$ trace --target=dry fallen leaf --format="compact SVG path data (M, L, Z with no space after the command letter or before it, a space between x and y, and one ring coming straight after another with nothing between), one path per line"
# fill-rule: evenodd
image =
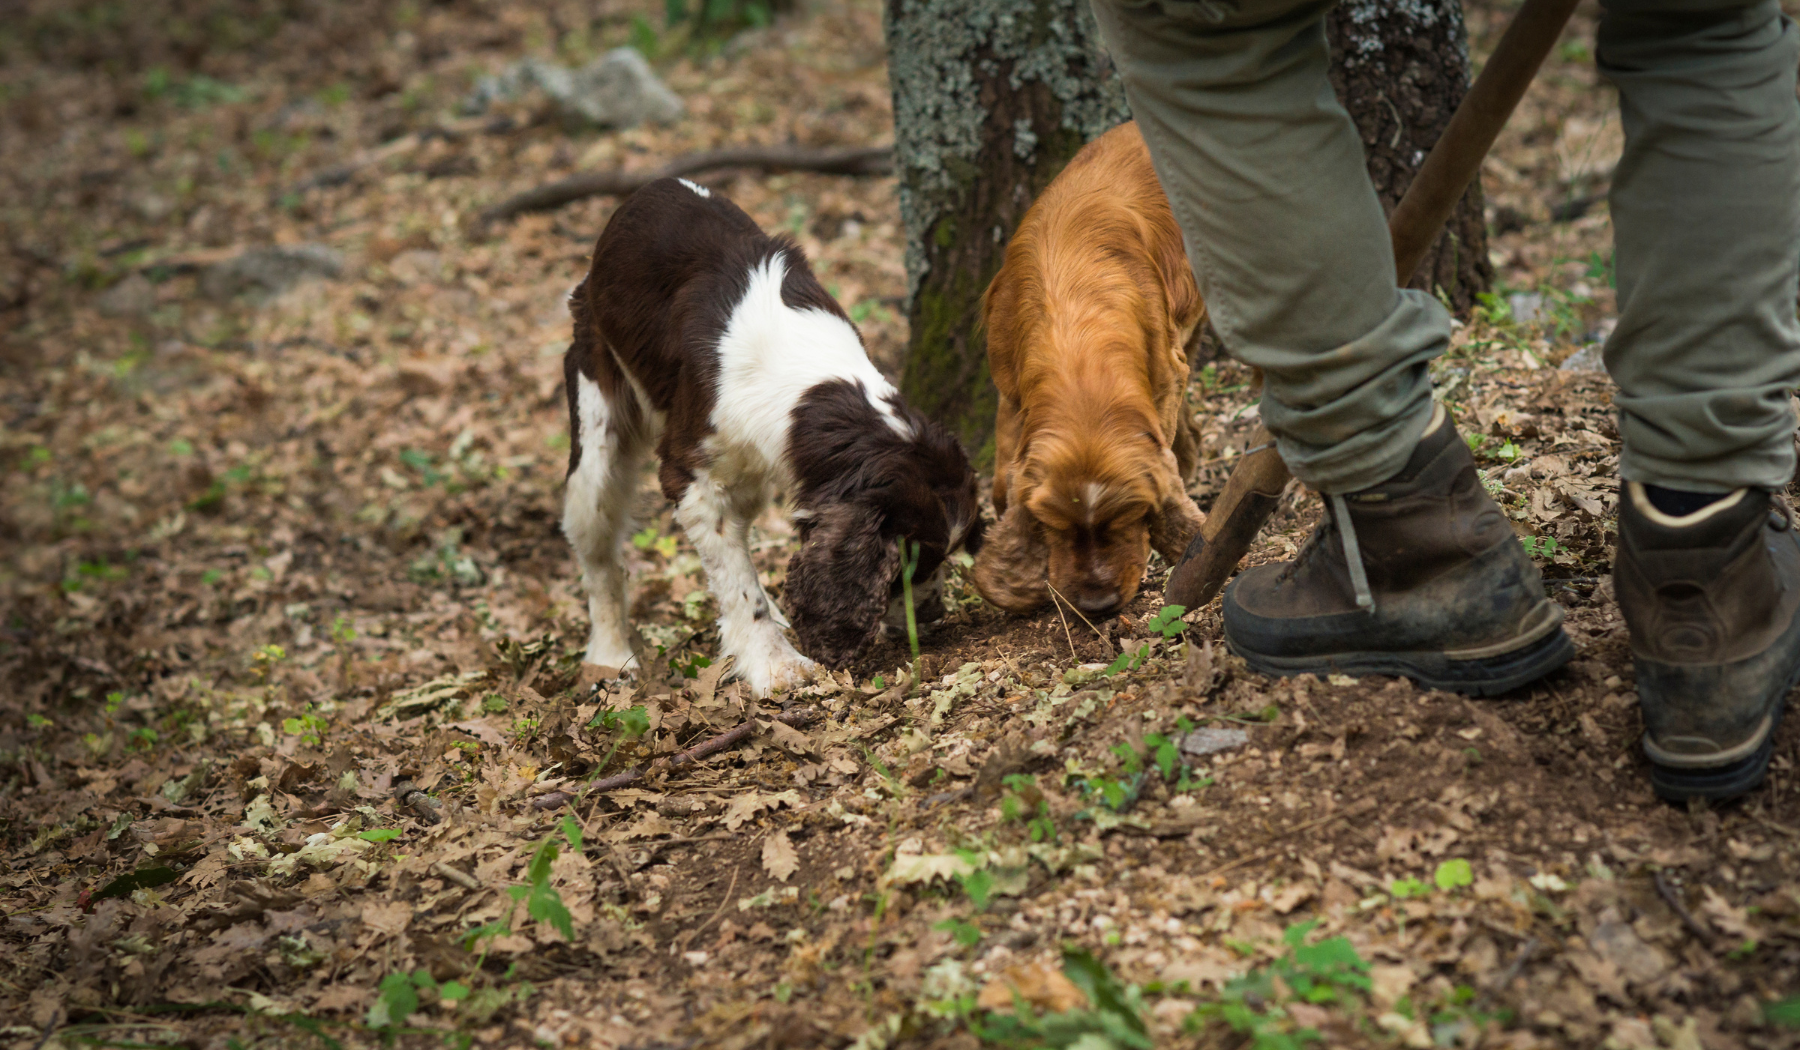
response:
M1010 967L988 982L979 993L978 1004L982 1008L1002 1013L1013 1013L1016 999L1022 1000L1038 1013L1061 1013L1084 1008L1088 1005L1087 997L1060 969L1045 963L1029 963Z
M761 856L764 871L779 881L784 882L799 868L799 859L796 851L789 839L787 830L782 829L773 832L764 839Z

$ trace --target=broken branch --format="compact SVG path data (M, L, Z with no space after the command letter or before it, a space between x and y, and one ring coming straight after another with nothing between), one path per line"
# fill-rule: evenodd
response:
M720 735L713 737L665 759L656 760L644 766L595 781L587 787L589 791L607 791L628 785L657 770L691 764L732 747L753 735L758 729L758 719L752 718L744 723ZM774 720L795 728L805 725L819 718L819 708L808 706L774 716ZM532 808L542 810L556 809L577 797L574 793L557 791L543 795L531 802Z
M677 157L654 171L607 171L585 172L520 193L482 211L476 219L477 229L525 212L552 209L590 196L627 195L658 179L729 168L753 168L769 171L802 171L846 175L884 175L892 169L892 147L885 146L812 149L793 146L747 146L695 153Z

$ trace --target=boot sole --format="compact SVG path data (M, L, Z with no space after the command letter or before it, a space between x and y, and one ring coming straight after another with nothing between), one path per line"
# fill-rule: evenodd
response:
M1776 701L1769 729L1760 747L1748 757L1725 765L1698 768L1668 766L1651 760L1650 780L1657 798L1681 804L1696 799L1717 802L1729 801L1752 791L1765 780L1772 755L1774 740L1785 710L1787 696L1800 678L1798 669Z
M1483 697L1505 693L1543 677L1567 663L1576 653L1572 642L1558 625L1545 635L1511 651L1470 659L1459 659L1440 651L1384 652L1353 652L1290 657L1267 656L1243 650L1226 635L1227 647L1257 672L1273 677L1339 674L1358 676L1372 674L1408 678L1425 687Z

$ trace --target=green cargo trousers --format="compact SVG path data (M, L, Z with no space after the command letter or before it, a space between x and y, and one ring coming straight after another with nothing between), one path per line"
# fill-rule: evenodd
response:
M1315 491L1344 494L1381 483L1402 467L1433 412L1428 362L1448 346L1450 316L1429 294L1398 288L1385 216L1367 176L1359 136L1328 82L1324 18L1332 0L1092 0L1097 19L1178 220L1214 324L1231 354L1265 371L1262 415L1291 470ZM1620 320L1603 353L1617 386L1624 478L1677 489L1718 493L1749 485L1780 489L1793 477L1795 420L1787 395L1800 381L1800 329L1795 315L1800 262L1800 107L1795 94L1800 37L1775 0L1605 0L1597 53L1601 70L1619 89L1626 147L1611 190Z

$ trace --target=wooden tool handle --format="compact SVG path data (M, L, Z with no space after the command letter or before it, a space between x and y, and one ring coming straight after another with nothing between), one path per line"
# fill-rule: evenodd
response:
M1279 455L1266 428L1259 425L1251 439L1252 451L1239 459L1213 509L1172 572L1165 589L1165 601L1192 609L1205 605L1217 594L1274 510L1291 475Z
M1561 33L1579 0L1526 0L1389 218L1398 283L1407 283L1475 175L1498 134ZM1277 506L1279 496L1290 476L1265 428L1259 427L1250 444L1258 450L1240 458L1203 526L1172 571L1165 592L1165 601L1195 610L1216 596Z
M1389 219L1398 280L1403 286L1409 281L1454 208L1478 172L1493 143L1567 23L1579 0L1525 0L1475 81L1433 147Z

